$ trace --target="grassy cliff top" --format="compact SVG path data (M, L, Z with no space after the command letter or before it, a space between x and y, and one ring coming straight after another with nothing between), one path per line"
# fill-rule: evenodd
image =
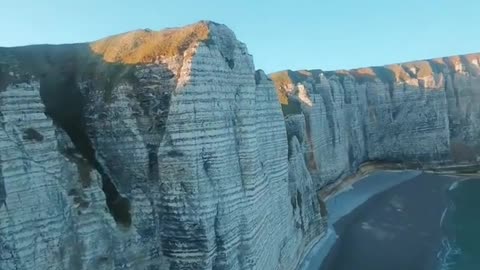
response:
M322 73L327 77L335 76L342 77L350 76L359 82L372 81L378 79L385 82L404 82L413 79L421 79L432 75L436 73L440 73L445 71L456 72L466 72L475 75L480 75L480 53L463 55L409 62L382 66L361 68L349 70L326 71ZM309 71L303 70L298 71L281 71L269 75L274 82L277 89L281 89L284 85L289 84L298 83L305 79L304 77L316 78L322 72L319 70L313 70Z
M112 36L96 41L88 43L67 44L57 45L34 45L18 47L0 47L0 65L20 66L32 73L42 73L43 70L53 65L62 65L66 63L70 65L83 66L91 66L93 62L104 62L104 64L120 64L129 65L153 63L160 58L166 58L178 56L183 56L184 51L194 45L200 42L208 42L210 38L210 30L213 22L201 21L197 23L179 28L171 28L158 31L153 31L148 29L138 30Z
M90 47L93 52L102 56L106 62L110 62L129 64L149 63L153 62L160 57L172 57L180 55L193 44L208 40L210 35L209 22L202 21L198 23L179 28L168 29L160 31L152 31L147 29L134 31L109 37L90 43Z
M57 81L68 80L76 82L91 81L98 87L103 88L108 92L121 82L134 80L135 65L153 63L162 64L161 58L180 60L184 57L184 51L201 42L209 42L212 34L210 30L218 24L207 21L201 21L194 24L179 28L172 28L158 31L154 31L146 29L128 32L88 43L53 45L36 45L5 48L0 46L0 91L9 84L27 82L34 78L44 81Z
M308 80L311 82L318 82L322 75L328 78L335 76L343 80L348 77L353 79L359 83L371 82L378 80L391 84L396 83L407 82L412 79L423 79L438 73L447 72L465 72L475 76L480 76L480 53L440 58L374 67L359 68L349 70L323 71L318 69L314 70L303 70L295 71L289 70L281 71L269 74L274 83L278 97L285 115L301 113L300 104L296 99L289 98L291 87L298 83L304 82Z

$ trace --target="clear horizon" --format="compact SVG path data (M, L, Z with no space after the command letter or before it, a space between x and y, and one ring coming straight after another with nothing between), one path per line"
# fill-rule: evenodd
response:
M185 0L180 4L173 1L162 3L152 0L137 1L130 5L125 2L109 0L98 1L90 0L79 1L59 0L17 0L3 3L4 13L0 19L1 46L6 47L36 44L57 44L93 41L107 36L142 28L158 30L171 27L179 27L205 19L225 24L233 30L240 41L245 42L254 59L256 68L264 70L268 73L288 69L315 69L332 70L374 66L471 53L480 52L480 37L474 29L480 5L480 1L462 0L455 1L441 0L430 0L422 1L406 0L399 2L374 0L368 1L347 0L340 3L307 0L289 1L248 1L228 3L220 0L200 2L192 0Z

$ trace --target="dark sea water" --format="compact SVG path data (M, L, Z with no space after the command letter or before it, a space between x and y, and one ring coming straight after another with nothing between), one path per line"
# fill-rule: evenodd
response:
M470 179L472 180L462 181L455 184L450 188L448 196L450 200L449 205L445 213L442 224L445 235L442 251L437 255L442 263L441 270L480 270L480 179Z

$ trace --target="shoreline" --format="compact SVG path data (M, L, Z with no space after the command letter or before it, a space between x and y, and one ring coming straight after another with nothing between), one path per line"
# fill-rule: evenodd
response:
M339 237L335 230L334 225L338 220L344 216L348 215L357 208L376 195L412 179L423 173L439 176L450 177L457 182L467 180L472 177L480 176L480 166L476 163L470 163L455 165L416 164L386 163L369 162L361 164L356 173L324 187L318 194L325 199L329 213L328 229L324 236L314 240L305 248L303 258L296 269L307 270L316 270L320 269L323 263L336 243ZM334 201L338 204L341 204L342 199L337 199L341 194L353 192L359 194L358 190L354 191L356 187L369 184L360 184L363 183L371 183L373 178L377 177L379 173L400 178L392 181L380 181L380 186L373 186L368 192L368 196L364 196L355 203L350 203L350 207L340 212L335 212L339 209L332 209L328 202ZM335 213L333 219L330 213Z
M312 244L306 252L303 260L298 269L305 270L318 270L329 253L337 241L339 236L335 230L334 225L340 218L348 214L356 208L367 201L369 198L405 181L411 180L422 172L411 170L407 171L383 170L376 170L368 173L352 177L351 178L335 187L335 192L330 194L327 198L326 202L329 213L328 220L328 230L325 236ZM385 181L384 177L391 179Z
M452 177L422 172L415 177L408 179L413 181L404 181L370 198L348 214L337 220L333 225L339 236L337 242L323 262L322 270L333 269L337 270L360 269L379 270L386 269L397 270L395 269L423 270L438 269L439 264L438 253L441 249L444 236L440 223L448 203L447 192L454 182L459 180Z

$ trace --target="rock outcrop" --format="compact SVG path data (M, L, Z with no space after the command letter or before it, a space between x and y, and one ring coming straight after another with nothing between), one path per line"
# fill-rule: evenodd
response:
M306 142L301 138L288 143L284 120L273 83L262 71L255 72L252 58L245 47L227 27L210 22L202 22L184 28L161 31L139 30L87 44L51 46L46 45L17 48L0 48L0 269L294 269L310 240L323 234L325 222L312 180L305 166L302 152Z
M251 54L226 26L210 22L201 22L187 27L161 31L139 30L84 44L32 46L0 49L0 269L262 269L295 269L311 243L325 234L327 213L319 192L325 185L355 172L360 164L367 161L383 161L440 164L475 162L479 154L480 109L473 105L480 100L479 57L475 55L384 67L335 72L307 71L276 73L270 78L262 71L255 71Z
M477 163L480 153L480 109L475 104L480 101L480 53L462 56L450 57L393 65L344 71L326 72L320 70L279 72L271 75L275 83L286 119L296 119L294 123L287 124L287 129L301 125L306 126L305 133L301 136L306 138L305 163L318 190L330 183L355 172L360 164L366 162L389 162L409 164L413 166L440 166L452 164Z

